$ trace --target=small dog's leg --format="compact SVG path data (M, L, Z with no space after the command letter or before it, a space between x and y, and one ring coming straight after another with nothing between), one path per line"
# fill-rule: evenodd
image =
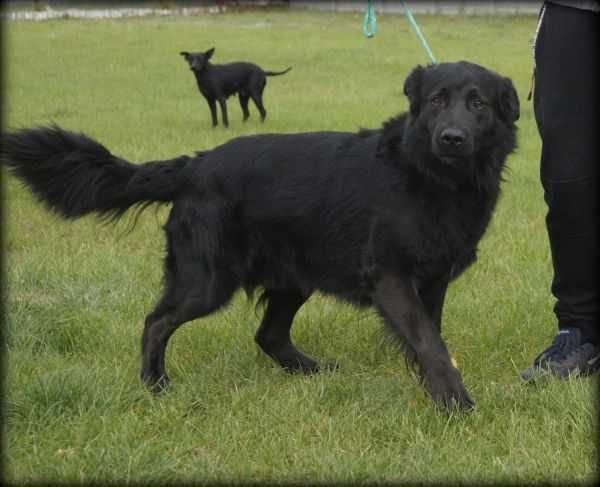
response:
M242 109L243 115L243 121L246 122L249 117L250 114L248 109L249 95L245 93L240 92L239 95L239 99L240 105Z
M262 99L262 93L258 92L260 93L251 93L251 97L256 106L260 113L262 123L263 122L264 122L266 118L267 113L264 107Z
M436 325L426 311L417 293L416 287L410 278L404 278L387 274L377 283L373 296L374 302L394 333L414 351L414 356L418 364L420 373L424 380L424 385L429 392L434 402L446 408L458 407L462 409L471 409L474 404L463 384L458 370L452 365L448 351Z
M212 126L215 127L218 125L217 111L216 108L216 101L213 99L207 99L208 104L210 109L212 121Z
M230 126L229 125L228 119L226 102L225 98L219 98L218 100L221 108L223 124L226 127Z

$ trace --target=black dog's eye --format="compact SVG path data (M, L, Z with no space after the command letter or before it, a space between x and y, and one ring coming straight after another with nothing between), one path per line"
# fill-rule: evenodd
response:
M474 109L479 110L483 109L486 105L484 101L480 98L476 97L471 100L471 105Z
M436 107L443 107L445 103L445 100L443 96L439 94L432 96L429 101L431 105L435 106Z

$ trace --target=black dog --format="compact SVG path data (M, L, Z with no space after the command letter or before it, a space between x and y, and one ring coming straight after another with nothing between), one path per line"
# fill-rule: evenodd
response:
M281 72L265 71L255 64L244 62L238 62L220 65L210 63L209 60L214 53L215 47L205 52L190 53L185 51L180 53L188 63L196 78L198 88L207 101L211 112L213 126L217 126L218 122L217 118L216 101L220 104L222 114L223 124L228 128L228 119L226 103L226 98L238 92L244 123L249 117L248 104L250 97L257 107L264 123L267 113L263 104L262 96L266 83L266 76L275 76L284 74L290 71L291 67Z
M403 86L410 103L410 111L386 122L381 129L354 133L322 132L241 137L196 155L135 165L117 157L90 138L54 127L26 129L5 135L1 158L50 208L70 219L92 212L115 219L133 205L174 202L166 227L165 293L153 312L147 316L142 341L142 379L154 390L162 390L168 382L165 366L165 349L170 336L183 323L210 314L226 304L236 289L262 288L266 311L255 338L259 346L286 370L309 372L318 371L318 364L295 348L289 335L295 313L315 290L332 294L359 305L374 305L404 346L408 359L417 364L427 390L438 404L469 407L473 404L451 359L439 331L446 286L474 261L478 242L486 230L499 193L501 175L507 155L514 149L519 102L511 81L472 63L461 62L414 68Z

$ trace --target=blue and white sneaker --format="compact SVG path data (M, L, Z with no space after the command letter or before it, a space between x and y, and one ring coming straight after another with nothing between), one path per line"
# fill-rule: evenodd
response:
M528 382L546 376L556 376L562 378L566 378L570 376L584 376L593 374L600 371L600 346L589 343L583 343L581 332L578 328L567 328L560 331L555 337L551 345L536 357L532 365L521 372L522 379Z

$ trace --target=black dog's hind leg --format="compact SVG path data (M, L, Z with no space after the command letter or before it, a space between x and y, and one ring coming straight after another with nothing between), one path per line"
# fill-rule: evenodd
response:
M458 370L453 366L445 344L436 325L425 308L417 293L416 287L410 279L403 278L387 274L377 283L373 296L374 302L392 330L407 347L408 358L416 361L425 386L434 401L438 404L447 408L457 407L465 409L471 408L474 404L463 384Z
M264 352L271 357L282 367L291 372L313 373L319 370L319 366L316 361L300 352L291 342L290 331L295 314L307 299L301 293L292 291L287 292L279 291L265 291L268 302L262 322L255 336L255 340Z
M228 276L215 274L206 277L204 284L196 281L195 285L183 290L183 295L173 302L174 295L181 293L182 282L176 283L179 288L176 293L171 289L167 289L165 296L153 312L146 317L142 340L142 364L141 375L142 379L153 392L159 392L167 387L169 380L165 367L165 353L168 341L177 328L187 322L207 315L215 311L227 303L236 287ZM207 286L205 290L198 288L203 284Z
M169 382L165 367L165 352L168 341L174 332L184 323L207 315L215 311L227 303L236 287L227 276L217 275L207 276L205 284L206 290L198 289L199 282L185 290L183 295L173 304L173 290L167 289L165 296L159 305L146 319L142 339L142 364L141 375L142 379L153 392L159 392L165 388ZM178 289L177 294L182 290Z
M263 122L264 122L266 118L267 113L264 107L262 99L262 89L259 91L253 91L250 95L252 99L260 113L262 123ZM264 85L263 88L264 90Z
M217 265L210 249L212 245L196 246L202 236L209 232L219 218L219 207L205 207L185 214L180 218L171 216L167 225L167 256L165 262L165 292L155 310L147 316L142 337L142 357L141 378L153 392L159 392L167 386L169 381L165 368L165 352L168 341L177 328L188 321L205 316L217 310L228 302L239 283L229 270ZM212 235L206 239L221 248L218 243L222 240L222 235Z
M250 115L248 108L249 96L248 94L244 92L240 92L239 95L239 99L240 105L242 109L243 115L243 121L246 122Z

